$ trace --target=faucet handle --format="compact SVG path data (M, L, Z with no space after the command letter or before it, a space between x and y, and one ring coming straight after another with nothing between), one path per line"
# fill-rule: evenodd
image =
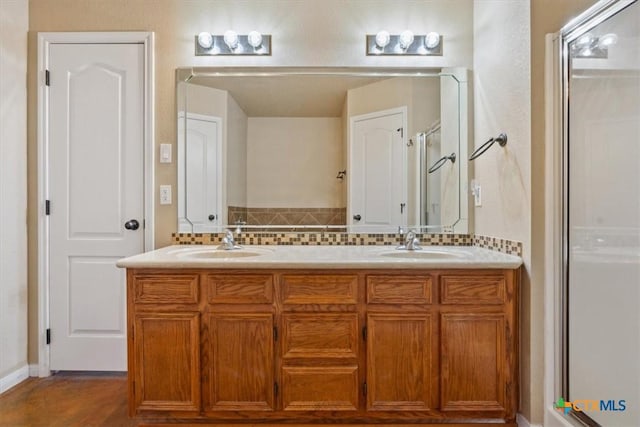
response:
M403 230L402 226L398 226L398 233L402 236L403 236L405 232L404 233L404 228Z
M246 221L237 220L235 223L236 227L235 231L238 236L241 232L241 226L246 225Z

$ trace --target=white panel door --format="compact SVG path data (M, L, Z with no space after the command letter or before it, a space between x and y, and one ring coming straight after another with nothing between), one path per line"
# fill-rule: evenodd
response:
M144 65L142 44L51 44L49 54L50 64L48 157L50 214L49 258L50 324L51 333L50 370L89 370L126 371L126 294L125 271L114 266L117 259L144 251L143 214L144 199L143 186Z
M369 230L386 230L406 224L407 213L406 200L406 146L404 134L405 112L399 109L369 114L352 118L351 133L349 210L348 223L354 230L361 226Z
M217 232L223 216L222 189L221 118L188 114L185 120L184 116L179 119L178 140L178 161L186 166L180 169L178 186L180 197L186 198L179 201L178 215L180 232L206 233L211 232Z

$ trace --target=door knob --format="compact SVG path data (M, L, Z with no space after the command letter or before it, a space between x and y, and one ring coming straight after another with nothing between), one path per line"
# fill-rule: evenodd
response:
M209 221L214 221L216 218L216 216L212 214L211 213L208 217Z
M139 227L139 222L135 219L131 219L124 224L124 227L128 230L137 230Z
M361 219L361 215L359 214L357 214L353 216L353 219L356 221L360 221Z

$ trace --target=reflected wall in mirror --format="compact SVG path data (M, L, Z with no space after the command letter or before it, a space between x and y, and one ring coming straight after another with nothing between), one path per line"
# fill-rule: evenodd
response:
M423 232L469 232L466 184L468 179L467 148L470 140L468 70L457 68L424 71L383 69L359 70L323 69L220 69L190 68L177 70L178 130L178 210L179 232L217 232L237 223L246 223L247 227L300 231L318 229L358 232L396 232L399 226L415 228Z

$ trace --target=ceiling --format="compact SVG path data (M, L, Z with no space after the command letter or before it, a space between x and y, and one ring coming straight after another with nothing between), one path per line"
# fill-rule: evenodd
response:
M334 75L288 75L284 76L194 76L188 83L205 86L228 91L230 94L249 117L341 117L346 95L348 90L391 78L387 76L356 76Z

